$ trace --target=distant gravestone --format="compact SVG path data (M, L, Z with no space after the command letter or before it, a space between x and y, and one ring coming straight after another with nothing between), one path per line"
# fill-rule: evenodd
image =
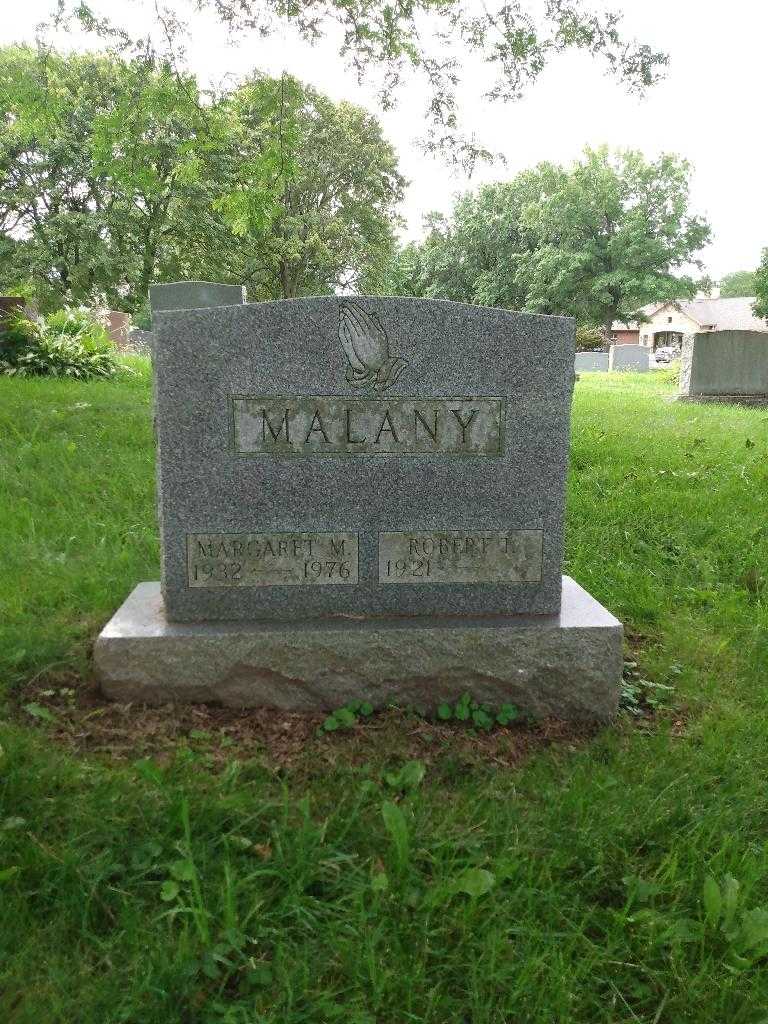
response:
M154 338L152 332L136 328L131 328L129 332L126 346L127 350L135 354L149 356L151 355Z
M105 328L111 340L119 351L125 351L127 347L128 343L130 328L130 315L121 311L107 310L105 316Z
M649 349L643 345L621 344L611 346L609 352L609 371L624 371L645 372L649 371Z
M609 368L609 354L606 352L577 352L575 356L575 370L577 373L586 372L607 372Z
M331 297L205 308L203 296L173 285L185 308L172 311L161 285L153 290L153 316L162 584L141 584L100 636L94 657L106 694L125 700L193 699L297 708L333 708L354 697L380 705L398 699L429 708L468 689L480 700L515 703L534 714L604 718L615 710L621 666L621 625L573 582L562 577L564 494L574 357L572 321L429 300Z
M207 282L190 281L155 285L150 286L150 303L153 314L167 310L193 309L240 304L245 302L245 287L238 285L229 285Z
M762 405L768 403L768 332L746 331L720 331L689 335L684 338L680 369L680 397L687 400L704 401L733 401L738 403Z

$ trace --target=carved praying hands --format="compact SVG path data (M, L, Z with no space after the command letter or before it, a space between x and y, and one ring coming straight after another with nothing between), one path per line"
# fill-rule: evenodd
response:
M393 384L407 366L407 362L401 358L391 356L387 335L374 316L352 302L341 302L339 314L339 338L348 361L346 379L354 387L365 388L377 391L386 390Z

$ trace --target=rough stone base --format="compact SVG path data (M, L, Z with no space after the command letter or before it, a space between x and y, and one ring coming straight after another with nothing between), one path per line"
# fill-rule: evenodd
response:
M745 395L741 394L725 395L711 395L678 395L678 401L694 403L709 403L732 404L750 407L763 407L768 406L768 394Z
M94 652L95 667L105 696L124 702L212 702L230 706L272 706L287 710L332 710L357 697L381 706L391 703L412 705L430 712L443 700L454 700L467 690L478 700L497 706L508 701L534 717L552 716L572 720L608 719L616 711L622 667L622 624L571 579L564 576L562 608L559 615L462 618L336 620L287 623L167 623L158 582L141 583L99 635Z

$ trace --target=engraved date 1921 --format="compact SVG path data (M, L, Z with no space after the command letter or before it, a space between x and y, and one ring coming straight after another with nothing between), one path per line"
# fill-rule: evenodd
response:
M410 577L417 578L429 578L431 575L431 559L399 559L395 560L387 560L386 565L386 576L391 577L396 577L401 579Z

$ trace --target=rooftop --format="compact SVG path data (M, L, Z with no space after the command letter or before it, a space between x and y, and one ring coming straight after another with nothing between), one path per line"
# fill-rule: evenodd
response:
M755 301L754 297L738 297L736 298L704 298L673 300L660 303L653 303L642 307L641 311L648 319L666 307L673 306L697 322L701 327L714 330L747 330L768 332L768 321L756 317L752 308ZM640 325L636 320L625 324L617 321L613 325L613 330L638 330Z

